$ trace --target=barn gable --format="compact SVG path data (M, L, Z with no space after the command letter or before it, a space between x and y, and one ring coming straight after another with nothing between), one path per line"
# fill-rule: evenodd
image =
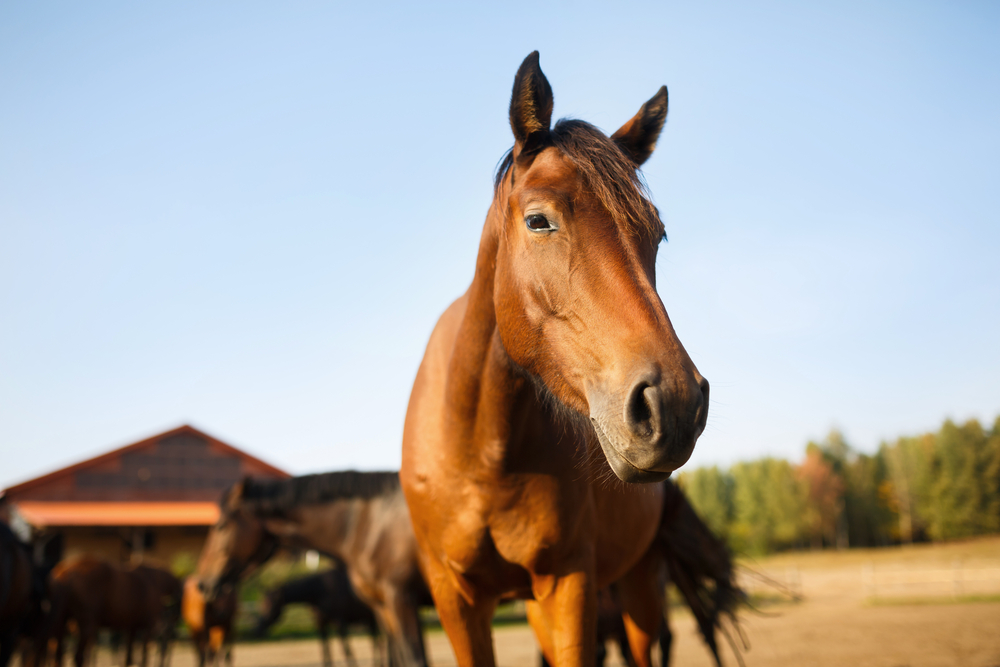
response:
M81 462L9 488L3 494L8 501L83 502L97 502L218 501L221 491L246 476L274 479L288 478L287 473L224 443L190 426L181 427Z
M51 553L68 556L90 554L113 560L133 561L151 558L162 564L172 564L180 557L182 562L193 563L209 529L219 518L219 503L223 490L247 476L262 479L287 479L289 474L189 426L183 426L5 489L0 499L0 520L8 521Z

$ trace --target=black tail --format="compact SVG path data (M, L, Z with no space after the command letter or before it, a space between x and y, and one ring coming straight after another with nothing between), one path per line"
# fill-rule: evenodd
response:
M665 484L664 508L656 543L664 555L669 575L685 599L696 619L700 631L718 666L722 667L715 631L720 630L729 638L738 661L743 664L741 653L722 625L723 618L728 618L739 635L737 608L746 596L736 584L731 554L726 546L699 517L679 488L668 480Z

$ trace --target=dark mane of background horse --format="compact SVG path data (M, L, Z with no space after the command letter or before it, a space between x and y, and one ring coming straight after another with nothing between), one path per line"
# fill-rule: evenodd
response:
M665 238L665 231L655 206L651 203L649 193L635 162L626 155L614 141L590 123L574 119L562 119L548 132L547 142L531 147L534 152L548 145L554 145L573 162L582 175L587 185L622 231L644 233L656 238ZM507 176L514 166L513 148L502 159L497 169L494 182L495 194L498 199Z
M251 478L244 480L241 498L245 507L260 515L282 516L296 507L319 504L342 498L371 499L398 491L400 487L398 472L374 472L341 471L327 473L307 475L284 480L259 480ZM223 498L230 494L228 490Z

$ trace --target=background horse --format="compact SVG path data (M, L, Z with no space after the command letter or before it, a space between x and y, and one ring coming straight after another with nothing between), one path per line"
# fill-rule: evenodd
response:
M28 545L21 542L5 524L0 523L0 667L6 667L16 648L22 635L31 630L41 612L41 601L44 594L44 585L35 570Z
M655 258L665 230L636 170L651 154L667 116L667 92L665 86L610 138L588 123L566 119L551 127L552 92L534 53L525 58L515 78L509 112L515 143L498 170L494 198L484 225L472 285L443 313L432 334L412 390L404 428L401 476L428 583L460 666L493 666L491 620L497 601L508 596L524 597L531 625L548 660L559 667L594 665L597 589L616 581L634 658L645 667L662 620L657 557L650 549L662 512L662 487L617 482L659 483L688 459L708 417L708 386L678 340L655 287Z
M355 663L348 639L348 631L351 625L362 625L366 627L373 642L373 655L377 657L376 665L384 665L384 658L379 637L378 623L371 609L354 592L345 570L341 567L289 581L269 591L262 604L261 614L254 633L259 637L263 637L270 626L277 621L286 605L298 603L307 604L312 607L320 640L323 662L326 667L332 667L333 659L328 640L328 629L332 623L336 629L347 661L352 667Z
M151 638L155 640L159 648L159 667L165 667L168 661L171 647L176 636L176 632L180 617L182 597L182 586L177 577L163 569L145 564L139 564L132 568L133 572L143 577L153 594L159 599L161 606L161 613L151 633Z
M148 665L148 641L163 629L164 619L169 617L169 601L164 598L159 576L154 577L146 566L136 569L124 569L88 555L61 562L52 572L50 587L53 636L56 641L55 663L58 667L62 665L64 643L69 619L76 622L78 637L74 659L76 667L85 666L100 627L122 632L126 643L125 666L133 664L133 642L138 639L142 646L142 666ZM166 654L161 652L161 662Z
M418 607L432 603L419 567L415 540L407 506L401 492L397 473L347 471L299 477L280 481L247 479L233 486L224 496L220 521L212 528L198 564L198 578L208 600L271 557L280 546L298 549L314 549L345 564L354 592L373 609L388 640L394 663L402 667L427 664Z
M234 637L233 626L238 606L238 587L231 586L222 591L210 602L206 602L196 577L190 577L185 580L183 593L182 614L190 633L198 658L199 667L204 667L206 663L217 666L223 659L231 667L233 663L232 646Z

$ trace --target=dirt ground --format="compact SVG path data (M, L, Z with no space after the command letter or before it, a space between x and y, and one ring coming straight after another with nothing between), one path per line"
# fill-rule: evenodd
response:
M803 595L801 602L777 601L763 606L760 612L745 611L741 614L743 630L752 647L743 655L746 666L887 667L1000 667L1000 537L954 544L838 553L787 554L745 565ZM235 649L235 667L309 667L321 664L318 643L314 639L253 644L238 644ZM538 661L536 644L528 626L509 626L494 631L498 667L536 666ZM691 615L682 611L670 619L675 638L671 664L698 667L714 664L696 631ZM428 632L428 647L433 667L452 667L456 662L443 632ZM351 645L360 665L372 665L372 644L364 637L353 637ZM194 655L189 645L177 645L171 667L195 667ZM746 584L761 594L773 589L748 579ZM346 664L339 643L333 647L336 665ZM723 654L725 665L738 665L728 647ZM110 657L102 654L96 667L111 667ZM609 665L623 665L615 647Z

